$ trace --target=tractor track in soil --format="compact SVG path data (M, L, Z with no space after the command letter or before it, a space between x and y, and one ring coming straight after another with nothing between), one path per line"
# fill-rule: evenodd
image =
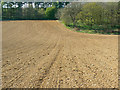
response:
M2 88L58 88L118 88L118 36L116 35L105 35L91 34L79 33L71 31L65 28L62 24L57 21L52 20L46 21L48 20L38 21L30 20L26 21L22 20L24 21L3 21L2 24L2 80Z

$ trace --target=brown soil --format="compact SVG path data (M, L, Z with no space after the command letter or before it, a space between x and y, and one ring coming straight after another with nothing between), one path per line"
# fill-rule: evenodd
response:
M79 33L71 31L67 29L63 25L56 21L3 21L2 23L3 27L2 34L3 40L2 44L3 49L2 62L2 87L5 88L29 88L27 87L33 88L31 87L40 88L117 88L118 86L118 36L112 35L107 35L87 34Z

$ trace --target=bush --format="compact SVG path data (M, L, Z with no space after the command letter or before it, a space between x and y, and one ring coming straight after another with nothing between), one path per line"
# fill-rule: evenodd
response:
M61 15L61 20L67 25L71 27L73 27L81 29L85 29L94 30L96 32L106 33L110 33L115 29L120 28L119 21L120 21L119 18L120 14L119 16L120 8L118 11L118 4L117 2L113 3L107 2L109 3L80 3L82 4L78 3L72 3L68 5L62 10ZM120 3L119 4L120 6Z
M55 14L57 11L56 7L48 7L45 12L46 18L49 19L56 19L55 16Z

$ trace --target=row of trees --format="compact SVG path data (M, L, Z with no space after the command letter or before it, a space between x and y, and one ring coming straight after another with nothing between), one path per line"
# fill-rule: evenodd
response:
M110 32L114 29L120 28L120 2L114 2L110 3L111 2L107 3L71 3L67 5L64 9L60 9L58 12L59 17L58 18L62 20L66 25L78 28L81 29L79 28L86 29L93 29L97 32Z
M52 20L56 19L55 14L56 13L58 8L63 8L66 4L67 6L68 2L34 2L36 3L28 2L2 2L2 19L5 20L17 20L24 19L29 20L27 19L32 20L39 20L50 19L54 19Z
M82 2L71 2L73 3L65 2L34 2L36 3L28 2L3 2L1 3L2 9L2 19L5 20L25 20L23 19L30 20L53 20L58 19L62 21L68 26L77 28L77 30L80 30L82 27L82 31L84 29L94 29L96 33L97 32L110 32L114 29L116 29L120 28L120 2L110 2L102 3L98 2L94 3Z

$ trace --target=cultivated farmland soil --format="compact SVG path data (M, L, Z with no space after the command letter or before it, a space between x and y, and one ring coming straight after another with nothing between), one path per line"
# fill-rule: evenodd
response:
M33 88L31 87L38 88L117 88L118 86L118 36L116 35L109 35L87 34L75 32L74 32L65 28L63 24L62 24L57 21L29 21L25 20L27 21L3 21L2 24L2 36L3 34L2 43L2 51L3 49L2 56L2 87L5 88Z

